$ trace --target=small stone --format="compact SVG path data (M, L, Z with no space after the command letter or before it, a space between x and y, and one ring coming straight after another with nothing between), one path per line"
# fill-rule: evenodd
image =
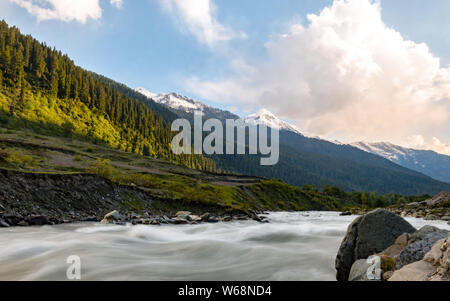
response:
M11 226L3 220L1 219L0 219L0 227L6 228Z
M430 221L437 220L441 219L437 216L432 214L429 214L423 219L426 220Z
M231 216L226 216L221 220L225 222L230 222L232 220Z
M233 219L236 220L247 220L248 218L248 216L244 215L236 215L238 216L233 216Z
M28 217L27 216L26 221L31 225L47 225L49 222L48 218L46 216L38 215L33 215Z
M216 218L217 217L212 216L211 215L208 219L208 222L211 223L216 223L220 221Z
M199 216L195 215L189 215L188 218L189 221L196 222L201 222L202 220Z
M152 225L160 225L160 222L158 220L154 219L149 223Z
M22 219L22 217L13 215L7 215L3 217L8 224L13 226L18 224Z
M340 216L351 216L352 214L352 212L348 211L340 213Z
M209 218L211 215L210 213L204 213L204 214L200 216L201 220L205 222L207 222Z
M17 223L17 226L24 227L26 227L30 225L25 221L19 221L21 222Z
M115 210L111 212L107 214L106 214L101 222L101 223L105 224L112 223L115 221L121 220L120 219L121 217L119 212L116 210Z
M450 221L450 216L443 216L441 219L441 220L446 221Z
M188 220L178 217L174 219L172 220L174 220L174 224L188 224L189 222Z
M383 274L383 280L386 281L387 281L393 276L394 272L395 271L388 271L384 273Z

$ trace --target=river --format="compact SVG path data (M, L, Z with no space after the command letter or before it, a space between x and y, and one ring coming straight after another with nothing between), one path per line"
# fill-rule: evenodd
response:
M238 221L226 223L191 225L137 226L120 226L91 223L21 228L0 228L0 280L67 280L66 271L70 265L66 262L68 257L74 255L81 259L81 280L335 280L334 260L340 244L350 223L354 220L356 216L340 217L336 212L309 212L293 213L279 212L269 214L270 224L262 224L252 221ZM450 230L450 226L443 222L408 218L407 220L417 228L427 224Z

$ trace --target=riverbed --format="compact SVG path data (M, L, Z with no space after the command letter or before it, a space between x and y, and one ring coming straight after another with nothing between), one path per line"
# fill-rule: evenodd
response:
M337 212L300 212L294 213L278 212L269 214L270 223L264 224L253 221L236 221L225 223L190 225L134 226L103 225L96 223L71 224L51 226L0 229L0 280L67 280L66 272L70 266L66 259L73 255L80 259L81 267L81 280L335 280L334 260L348 225L357 217L353 216L340 217ZM406 218L417 229L427 224L450 230L450 226L445 222Z

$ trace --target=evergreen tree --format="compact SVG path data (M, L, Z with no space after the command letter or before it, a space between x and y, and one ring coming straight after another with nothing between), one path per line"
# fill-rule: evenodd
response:
M175 119L173 113L140 95L127 87L104 77L80 68L66 55L39 42L28 35L22 35L16 27L9 27L5 21L0 21L0 80L9 92L11 99L9 106L11 116L15 116L28 94L32 95L41 94L47 97L49 106L53 106L57 97L59 101L70 103L80 101L89 108L90 112L85 113L100 116L114 125L119 133L119 148L144 155L167 159L173 162L201 169L215 169L214 161L201 156L174 156L171 151L170 142L173 136L168 121ZM103 131L101 122L97 123L86 124L86 134L93 139L101 139L108 143L108 136ZM70 137L74 134L73 121L66 121L60 125L62 134ZM69 106L63 106L67 111Z

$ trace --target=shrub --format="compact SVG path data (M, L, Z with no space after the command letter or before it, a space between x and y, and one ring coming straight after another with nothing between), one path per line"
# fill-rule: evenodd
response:
M109 162L109 160L105 159L97 159L97 161L93 162L90 167L90 172L91 172L106 178L111 179L116 172L114 168Z

